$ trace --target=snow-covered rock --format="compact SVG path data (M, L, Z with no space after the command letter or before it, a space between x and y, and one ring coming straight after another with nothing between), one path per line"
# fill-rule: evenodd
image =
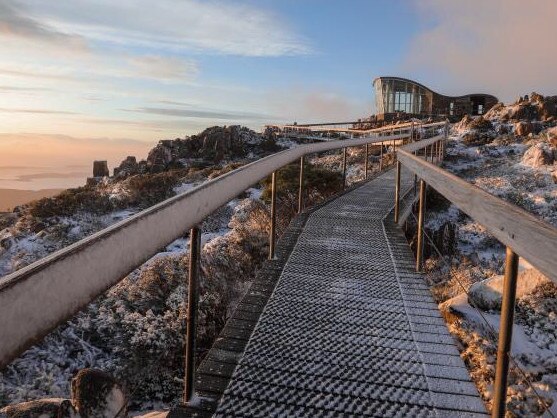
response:
M533 124L531 122L527 122L521 121L522 122L517 122L514 126L514 133L519 136L526 136L533 132L534 130Z
M537 168L554 163L555 158L554 154L556 150L552 147L546 143L539 143L530 147L524 154L521 160L522 164L532 167Z
M470 303L485 311L497 310L501 309L503 287L504 285L504 276L498 275L472 285L469 290L468 297ZM535 288L545 283L549 283L549 280L537 270L530 268L519 273L517 281L516 297L519 299L533 292Z
M0 409L0 418L14 418L79 418L78 414L73 407L70 400L61 398L47 398L43 399L37 400L10 405L4 408Z

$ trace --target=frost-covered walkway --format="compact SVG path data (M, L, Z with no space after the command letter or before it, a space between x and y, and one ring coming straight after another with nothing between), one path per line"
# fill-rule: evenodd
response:
M394 198L394 169L358 188L345 194L311 214L281 274L277 284L259 319L214 415L220 417L289 417L378 416L382 417L439 416L443 417L478 416L486 411L421 275L414 273L414 260L401 230L392 224L390 212ZM403 191L411 185L410 176L403 176Z

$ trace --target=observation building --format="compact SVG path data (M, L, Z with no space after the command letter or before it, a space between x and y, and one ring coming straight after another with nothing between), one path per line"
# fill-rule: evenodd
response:
M461 119L465 114L476 115L482 115L499 101L495 96L487 94L470 94L456 97L439 94L419 83L408 79L397 77L379 77L372 80L375 92L377 120L389 121L406 116L416 117L443 116L453 120Z

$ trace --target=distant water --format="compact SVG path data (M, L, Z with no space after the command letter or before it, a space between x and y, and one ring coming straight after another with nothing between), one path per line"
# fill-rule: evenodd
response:
M91 176L91 168L88 166L47 167L42 167L0 166L0 189L34 190L49 189L64 189L81 186L85 185L87 177Z

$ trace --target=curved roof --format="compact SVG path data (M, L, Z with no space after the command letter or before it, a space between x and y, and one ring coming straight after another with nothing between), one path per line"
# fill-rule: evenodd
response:
M450 96L439 93L433 90L418 82L408 79L396 76L381 76L375 78L372 83L374 85L377 80L392 80L405 82L414 84L431 92L440 96L448 97L453 98L461 98L471 96L489 96L493 98L498 101L497 97L490 94L482 93L477 93L469 94L458 96Z

